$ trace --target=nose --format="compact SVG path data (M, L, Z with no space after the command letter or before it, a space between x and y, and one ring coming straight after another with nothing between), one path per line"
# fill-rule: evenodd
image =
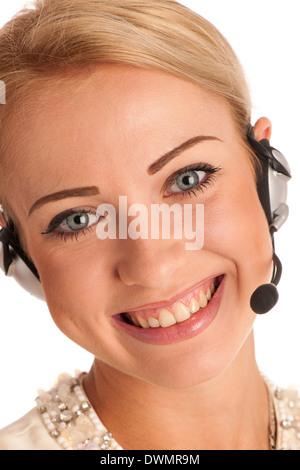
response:
M129 239L124 241L123 255L117 266L117 272L120 279L125 285L137 285L149 288L161 288L168 285L172 279L176 277L176 272L180 269L184 256L182 247L178 240L163 240L141 239L133 240Z

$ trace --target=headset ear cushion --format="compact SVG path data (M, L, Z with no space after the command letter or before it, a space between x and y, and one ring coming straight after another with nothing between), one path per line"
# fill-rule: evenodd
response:
M27 292L41 300L45 300L43 290L37 272L35 268L24 252L21 252L21 248L19 246L19 253L11 246L12 238L10 231L6 229L2 229L0 232L0 268L4 271L6 275L14 278Z
M268 159L260 158L260 165L261 163L262 173L258 175L257 184L257 189L259 197L261 203L267 218L269 226L271 225L272 221L272 217L270 203L270 199L269 176L269 163Z
M39 275L37 270L32 261L28 257L22 248L17 234L13 223L10 219L5 227L0 232L0 241L2 241L3 247L3 260L5 273L7 274L10 266L14 260L20 258L23 262L30 270L39 281Z
M266 147L268 147L270 143L266 139L259 142L255 139L255 135L253 125L249 124L247 135L248 141L251 147L254 151L260 163L261 168L261 172L257 172L257 191L269 225L272 223L272 217L270 200L269 175L269 167L270 163L269 158L269 153Z
M8 228L3 228L0 232L0 243L2 244L1 255L2 260L1 261L1 266L4 271L6 275L8 275L10 268L14 263L15 258L15 254L13 250L11 248L10 250L9 241L9 233L7 229Z

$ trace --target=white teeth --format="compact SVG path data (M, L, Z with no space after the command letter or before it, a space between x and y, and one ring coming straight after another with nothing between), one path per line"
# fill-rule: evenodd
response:
M184 321L188 319L196 312L200 309L206 307L209 301L210 301L216 290L214 283L207 288L206 295L203 290L200 291L198 300L194 297L191 298L188 308L183 302L176 302L174 308L174 315L168 309L164 308L159 311L159 319L151 316L146 319L140 316L131 315L127 314L129 318L135 326L146 328L156 328L161 327L165 328L176 324Z
M146 322L148 321L142 318L143 317L138 316L137 319L139 323L142 328L150 328L150 326L148 322Z
M161 327L168 327L172 325L176 324L176 320L173 314L166 309L162 309L160 312L159 317L159 322Z
M160 324L158 320L153 317L149 317L148 320L148 322L151 328L156 328L160 326Z
M211 300L212 295L211 292L210 288L208 288L207 291L206 296L208 301Z
M181 302L176 302L174 311L174 315L177 323L184 321L189 318L190 318L191 314L190 309Z
M207 305L208 301L206 296L204 292L201 289L199 296L199 304L200 308L205 308Z
M138 320L135 316L131 315L133 316L130 316L131 321L135 324L134 325L139 327L140 325L139 321Z
M199 309L199 304L195 298L193 296L192 298L189 305L189 309L191 313L192 314L198 311Z

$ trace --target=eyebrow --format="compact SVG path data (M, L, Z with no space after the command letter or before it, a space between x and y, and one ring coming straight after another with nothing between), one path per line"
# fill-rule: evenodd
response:
M148 171L147 169L148 174L153 175L159 171L167 164L172 160L177 157L183 152L201 142L208 141L214 141L212 140L223 142L222 140L217 137L213 136L197 136L188 140L179 146L168 152L161 157L149 166Z
M149 166L148 171L147 169L148 174L153 175L159 171L172 160L178 156L183 152L201 142L208 141L215 141L224 142L217 137L213 136L197 136L188 140L179 146L168 152L161 157ZM44 196L36 201L29 210L28 217L38 208L47 203L60 200L67 198L78 197L85 197L92 196L100 194L99 190L95 185L90 187L86 187L63 190Z
M96 186L86 187L78 188L63 190L44 196L36 201L32 206L29 211L28 218L34 210L43 205L50 202L55 201L61 200L66 198L79 197L85 197L97 195L99 194L99 190Z

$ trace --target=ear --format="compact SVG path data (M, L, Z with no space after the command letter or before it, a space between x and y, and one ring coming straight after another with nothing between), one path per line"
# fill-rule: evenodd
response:
M259 119L258 120L254 126L254 130L255 138L258 141L265 139L269 140L270 142L272 130L272 125L269 119L265 117L263 117Z

